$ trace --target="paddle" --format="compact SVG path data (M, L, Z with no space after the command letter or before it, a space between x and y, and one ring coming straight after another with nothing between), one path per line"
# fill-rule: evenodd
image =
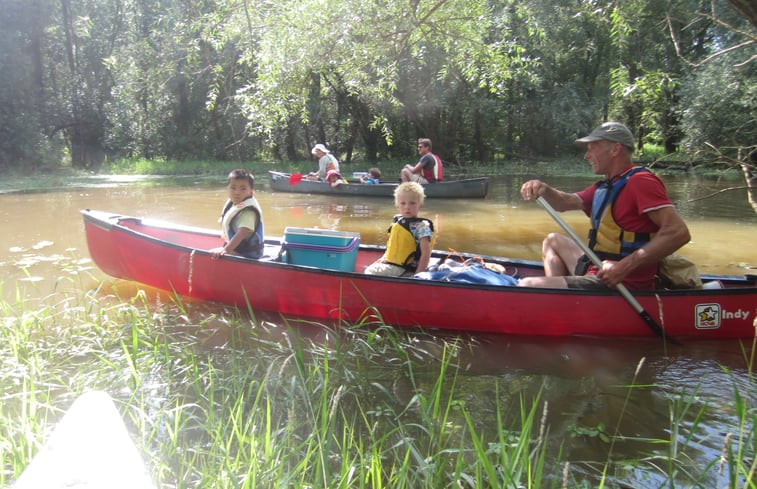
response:
M595 266L602 267L602 262L599 258L583 241L558 214L554 209L543 197L540 196L535 199L551 216L562 228L587 256ZM619 283L616 288L624 298L656 334L665 339L665 334L661 327L657 323L631 294L623 284Z
M294 173L289 175L289 185L295 185L299 184L302 180L304 176L300 173Z

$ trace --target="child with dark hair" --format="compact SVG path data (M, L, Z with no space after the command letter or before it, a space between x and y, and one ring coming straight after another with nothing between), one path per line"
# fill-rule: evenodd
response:
M264 235L262 219L262 211L259 204L253 195L254 177L252 173L243 169L235 169L228 174L227 183L228 198L223 208L220 220L222 236L224 240L224 246L209 250L214 259L226 254L258 259L263 255L264 241Z

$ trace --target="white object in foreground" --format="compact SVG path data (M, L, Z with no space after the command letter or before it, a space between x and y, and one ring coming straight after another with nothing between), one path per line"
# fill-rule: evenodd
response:
M111 489L155 489L154 484L135 445L131 439L124 423L110 396L103 391L91 391L79 396L55 428L51 436L14 484L12 489L92 489L96 488Z

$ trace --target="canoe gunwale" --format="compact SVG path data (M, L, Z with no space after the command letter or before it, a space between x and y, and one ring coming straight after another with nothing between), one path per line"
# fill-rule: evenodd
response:
M383 254L384 246L361 244L358 253L358 270L353 272L318 268L276 261L283 238L266 236L266 259L256 260L230 255L214 259L209 251L221 240L219 232L203 228L196 228L96 211L83 210L89 252L98 268L113 277L133 281L198 299L240 305L239 291L259 291L243 299L256 310L278 312L286 316L324 320L336 313L341 320L354 321L373 310L379 311L388 324L403 327L417 326L461 331L536 336L648 336L648 328L638 327L629 317L632 311L613 290L592 290L509 287L391 277L369 276L361 273L362 268ZM670 336L721 339L754 336L753 318L757 284L756 276L703 275L703 280L720 280L725 288L714 289L634 291L634 295L654 314L665 318ZM541 262L514 259L462 252L463 257L481 257L485 261L504 264L509 272L525 276L544 273ZM694 325L694 308L714 304L723 310L723 323L713 327ZM447 251L433 250L432 256L435 261L450 256ZM292 296L291 283L298 284L296 297ZM742 314L737 322L731 316L734 312ZM540 325L536 331L532 328L533 321ZM616 331L609 326L618 322ZM745 326L747 312L750 324Z
M206 228L177 225L158 220L145 219L109 213L109 217L95 216L96 211L86 209L81 212L85 220L104 230L120 229L124 232L138 235L143 239L167 247L203 255L211 255L210 251L169 242L120 224L125 220L136 222L143 226L172 230L204 236L218 236L219 232ZM224 255L221 259L246 264L253 263L264 266L283 267L289 269L304 269L310 273L341 276L353 276L368 278L372 281L407 282L408 277L388 277L375 275L367 276L360 272L334 270L282 262L270 254L261 259L254 259L232 255ZM729 287L720 291L726 290L730 293L754 293L754 287L757 283L757 275L743 275L701 274L703 282L718 280L737 287ZM615 296L615 292L611 290L556 289L544 288L530 288L510 287L508 291L522 290L547 294ZM503 262L516 267L532 268L540 267L542 263L532 260L514 259L476 253L457 253L464 258L480 258L487 262ZM669 295L675 296L688 295L712 295L714 289L661 289L653 290L633 291L634 295L644 296ZM420 281L425 285L500 290L503 286L439 281ZM359 244L359 250L370 251L380 254L386 249L383 245ZM265 236L265 244L269 247L280 247L284 241L281 237ZM432 250L432 259L440 260L450 255L448 251Z

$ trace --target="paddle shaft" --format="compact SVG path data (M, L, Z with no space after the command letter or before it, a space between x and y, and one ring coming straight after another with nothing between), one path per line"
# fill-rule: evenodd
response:
M599 258L562 218L548 202L543 197L539 196L535 199L550 215L580 248L597 268L602 268L602 262ZM617 283L616 289L654 332L658 335L664 338L665 334L660 326L647 312L622 283Z

